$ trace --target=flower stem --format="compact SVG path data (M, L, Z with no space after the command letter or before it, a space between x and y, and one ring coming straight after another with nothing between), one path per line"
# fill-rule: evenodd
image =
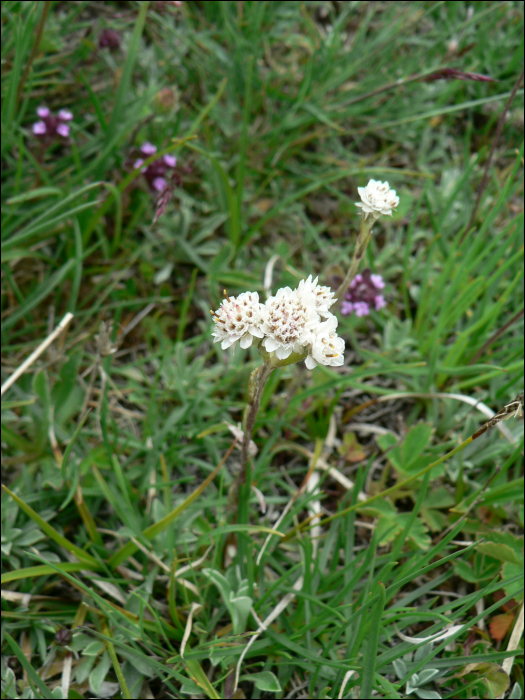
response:
M249 469L249 447L253 430L260 405L263 389L270 375L274 368L271 363L267 361L254 370L250 377L248 389L248 404L245 410L243 422L243 440L241 450L241 468L238 479L239 484L248 484L251 480L251 473Z
M352 260L346 276L334 295L336 301L331 310L333 314L340 309L345 293L356 275L361 261L365 253L371 238L372 229L375 219L362 215L360 230L355 246Z

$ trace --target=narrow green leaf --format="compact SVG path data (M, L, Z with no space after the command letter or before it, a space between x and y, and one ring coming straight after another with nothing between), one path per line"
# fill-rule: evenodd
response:
M53 567L46 565L42 565L25 568L2 574L1 579L2 584L8 583L16 580L34 578L54 574L57 568L61 571L70 572L80 571L84 569L91 570L98 570L102 567L97 564L93 564L86 562L78 563L70 562L55 563Z
M360 698L371 698L375 675L375 668L379 641L379 637L381 630L381 621L386 599L385 587L383 583L379 581L378 585L379 591L379 599L372 613L371 629L366 654L364 660Z
M49 537L59 545L76 556L76 557L84 562L87 562L99 568L97 560L91 555L72 543L60 534L48 523L19 497L8 489L4 484L2 487L16 502L19 506L41 529Z
M10 647L27 674L32 683L39 689L44 698L53 698L55 697L51 691L47 687L29 661L19 646L6 630L4 633Z
M151 540L172 524L178 516L188 508L200 495L217 475L224 463L224 458L215 469L208 476L200 486L182 503L161 520L145 529L142 533L144 538ZM114 554L109 561L109 565L112 569L121 564L136 551L137 547L131 540Z

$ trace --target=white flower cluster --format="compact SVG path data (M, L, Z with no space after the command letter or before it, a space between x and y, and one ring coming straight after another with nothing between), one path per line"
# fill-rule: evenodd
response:
M388 182L382 182L371 179L365 188L358 187L358 191L362 201L355 206L362 208L364 217L369 217L377 220L381 215L387 215L392 216L392 209L395 209L399 204L399 198L396 194L395 190L391 189Z
M281 289L264 304L260 303L257 292L247 292L235 297L226 297L217 311L212 312L215 328L213 334L215 342L220 342L223 349L234 346L238 340L242 348L250 347L254 337L262 339L261 346L269 353L273 353L278 362L285 360L295 353L302 355L309 370L320 364L330 366L343 366L345 344L343 339L337 336L336 330L338 323L337 318L328 310L335 301L334 294L330 288L318 284L318 278L313 279L310 275L306 280L302 280L295 291L287 287Z

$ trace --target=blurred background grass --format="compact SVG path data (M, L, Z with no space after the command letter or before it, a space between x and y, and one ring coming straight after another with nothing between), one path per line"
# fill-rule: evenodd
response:
M414 691L419 697L522 697L522 661L502 667L512 630L522 624L523 426L515 419L478 439L409 490L332 520L310 536L292 530L315 508L334 515L356 502L360 490L372 496L437 459L475 431L487 418L467 401L470 397L498 411L523 389L523 89L503 112L523 68L523 5L516 2L183 2L3 2L2 11L2 376L4 382L68 311L75 315L66 333L13 385L2 404L2 480L16 497L2 496L3 617L2 689L10 697L65 697L338 697L401 697ZM339 318L348 356L342 369L288 367L275 371L265 391L256 431L251 525L272 527L302 482L311 461L320 457L357 486L321 473L320 490L299 494L277 529L290 537L273 537L259 561L266 532L234 533L226 496L239 464L236 450L195 500L190 497L220 463L233 440L226 424L240 422L249 374L260 361L255 351L224 352L211 342L209 309L218 307L223 292L265 291L265 271L273 257L272 292L312 274L331 286L348 266L359 225L356 190L371 178L388 181L402 200L392 219L377 222L365 264L386 281L387 308L363 318ZM162 208L144 177L132 164L145 141L178 158ZM46 144L31 132L41 105L73 112L69 136ZM270 614L301 576L295 597L246 653L238 695L233 695L234 669L257 622ZM396 633L421 637L444 629L447 621L466 624L451 639L417 648ZM440 73L445 67L488 76L491 82ZM185 628L191 631L183 659L180 648ZM493 145L486 186L481 183ZM192 603L202 605L192 622Z

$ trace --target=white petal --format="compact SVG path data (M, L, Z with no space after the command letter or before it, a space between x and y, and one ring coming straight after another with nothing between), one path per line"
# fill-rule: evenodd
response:
M252 343L253 337L248 333L247 332L240 340L240 344L241 348L246 349L250 347Z
M278 348L280 344L274 339L270 337L267 337L264 342L266 350L269 352L273 352L274 351Z
M238 337L234 336L228 336L222 341L221 345L222 349L226 349L233 345L238 339Z
M287 358L291 355L292 351L292 347L284 348L286 347L281 346L277 348L276 353L277 358L283 360Z
M259 327L255 326L251 328L249 332L254 336L259 338L263 338L264 334L263 330Z
M317 364L316 360L310 355L306 358L305 363L306 367L311 370L315 368Z

